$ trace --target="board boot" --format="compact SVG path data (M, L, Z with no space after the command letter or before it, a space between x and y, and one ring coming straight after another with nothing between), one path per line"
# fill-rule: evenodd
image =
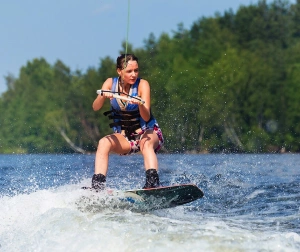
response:
M159 177L156 169L149 169L147 170L146 171L146 182L143 188L144 189L152 188L156 188L160 186L159 179Z
M101 190L105 189L106 176L102 174L94 174L92 178L92 188L96 190Z

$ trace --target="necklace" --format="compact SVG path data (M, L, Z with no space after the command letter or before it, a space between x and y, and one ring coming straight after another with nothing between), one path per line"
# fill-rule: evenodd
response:
M121 77L119 77L118 82L118 91L119 95L122 95L122 92L124 95L124 93L129 95L129 93L131 88L130 84L129 87L128 92L125 90L124 83L121 79ZM119 101L120 103L118 104L122 106L120 107L126 108L127 104L127 101L125 101L121 99Z
M124 86L124 82L122 81L120 77L119 76L118 85L118 92L120 93L124 92L123 93L129 94L131 87L131 85L127 85L127 86L128 87L126 91L126 87Z

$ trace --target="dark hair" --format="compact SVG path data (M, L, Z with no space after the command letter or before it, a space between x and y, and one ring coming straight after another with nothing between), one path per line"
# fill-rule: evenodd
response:
M136 61L138 62L138 58L133 54L121 54L117 59L116 65L116 69L122 69L126 68L127 64L127 63L129 60Z

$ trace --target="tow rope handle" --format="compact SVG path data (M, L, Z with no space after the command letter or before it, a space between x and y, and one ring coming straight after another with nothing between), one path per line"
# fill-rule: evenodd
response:
M145 103L145 101L139 97L135 96L131 96L124 93L122 93L126 95L127 96L122 96L120 95L116 92L111 91L107 90L97 90L97 92L96 93L102 96L104 92L110 93L111 94L113 98L115 98L127 101L132 101L130 100L135 99L139 101L141 105Z

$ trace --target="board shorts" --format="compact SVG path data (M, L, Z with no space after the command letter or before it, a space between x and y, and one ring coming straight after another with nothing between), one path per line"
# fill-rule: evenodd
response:
M150 129L147 129L143 130L135 135L135 139L131 140L129 140L125 135L125 137L130 144L131 149L130 150L129 152L125 154L120 154L123 155L129 155L135 153L140 152L140 141L144 133ZM164 140L162 132L160 128L156 123L153 128L153 131L157 134L159 141L158 146L154 149L155 153L159 151L163 145L164 144Z

